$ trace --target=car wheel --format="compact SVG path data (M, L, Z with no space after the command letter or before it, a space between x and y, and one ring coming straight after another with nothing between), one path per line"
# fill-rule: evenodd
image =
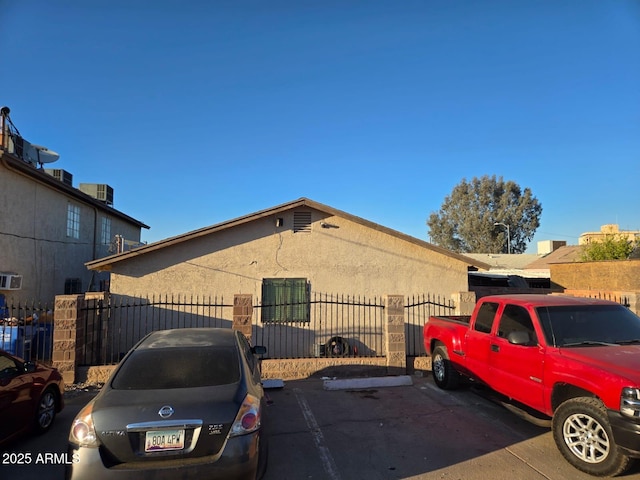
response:
M438 387L446 390L449 389L456 389L459 385L460 375L453 367L449 358L447 350L444 345L439 345L434 350L432 354L432 374L435 382Z
M42 433L48 430L51 426L55 418L56 412L57 401L55 393L50 389L47 389L40 397L37 407L35 421L35 428L38 433Z
M553 416L552 425L553 434L556 445L566 460L579 470L595 476L613 476L621 474L629 467L631 459L620 451L615 442L607 416L605 406L599 399L590 397L578 397L566 401L559 406Z

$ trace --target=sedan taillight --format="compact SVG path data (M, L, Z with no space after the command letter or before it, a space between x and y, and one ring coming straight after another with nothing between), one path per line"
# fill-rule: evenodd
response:
M96 434L92 416L93 402L89 402L77 415L72 424L69 436L69 442L74 445L82 447L99 447L99 441Z
M258 398L250 394L247 394L239 410L235 420L230 430L229 437L247 434L255 431L260 428L260 402Z

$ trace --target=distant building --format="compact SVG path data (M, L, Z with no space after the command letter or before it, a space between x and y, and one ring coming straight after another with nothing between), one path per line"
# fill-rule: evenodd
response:
M562 247L566 246L566 241L552 240L546 240L537 242L537 251L538 255L546 255Z
M640 239L640 230L630 231L632 230L620 230L618 224L608 224L601 226L600 232L587 232L581 234L578 241L579 245L584 245L593 242L599 242L610 236L614 236L617 238L625 237L630 241L634 241Z

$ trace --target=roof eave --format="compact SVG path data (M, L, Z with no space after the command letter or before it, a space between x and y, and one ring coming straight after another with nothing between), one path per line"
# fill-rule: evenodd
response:
M172 237L139 247L133 250L85 263L89 270L111 270L113 264L123 261L170 246L178 244L252 221L271 216L299 207L308 207L335 216L339 216L368 227L397 237L409 242L442 254L471 266L489 270L490 265L466 256L455 253L414 237L364 219L303 197L299 199L237 218Z

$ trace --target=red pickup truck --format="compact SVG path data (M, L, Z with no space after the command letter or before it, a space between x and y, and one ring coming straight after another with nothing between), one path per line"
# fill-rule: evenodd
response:
M455 389L463 376L482 383L499 394L515 408L537 414L551 425L556 445L567 461L580 470L596 476L616 476L627 470L633 458L640 458L640 318L622 305L610 301L555 295L494 295L479 299L471 316L445 317L431 317L424 326L424 345L431 358L434 382L442 389Z

